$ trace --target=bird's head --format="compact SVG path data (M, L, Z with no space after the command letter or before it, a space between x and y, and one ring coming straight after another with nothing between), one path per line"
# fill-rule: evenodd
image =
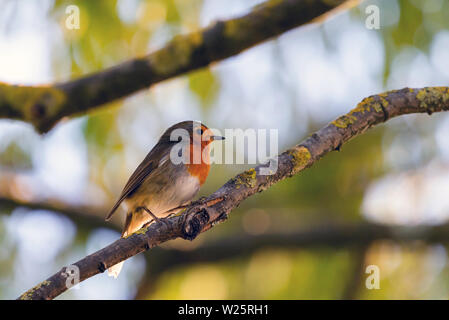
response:
M165 143L177 143L183 141L189 141L191 145L201 145L201 149L203 149L209 145L212 142L216 140L222 140L226 139L222 136L215 135L207 126L197 121L183 121L173 125L165 131L160 140L160 142Z

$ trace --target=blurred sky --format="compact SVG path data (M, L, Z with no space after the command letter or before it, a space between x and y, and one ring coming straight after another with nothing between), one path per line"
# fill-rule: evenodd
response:
M414 87L447 85L449 78L449 4L442 0L370 0L349 11L341 12L319 25L310 24L216 64L204 71L164 82L86 116L78 117L60 123L46 135L40 137L28 123L0 120L0 195L27 201L43 201L63 203L66 207L79 206L97 208L100 215L111 205L127 178L155 143L163 130L172 124L187 119L197 119L214 128L278 128L280 151L298 142L304 137L355 106L364 97L387 90ZM162 0L74 1L81 9L81 30L67 30L64 26L68 1L0 0L0 81L17 84L42 84L66 80L99 70L158 48L175 35L203 27L217 19L224 19L245 13L261 1L233 0ZM336 172L336 178L317 173L319 168L304 178L304 185L297 181L273 191L273 195L282 195L287 199L297 192L319 186L320 198L303 206L294 203L277 206L273 196L265 199L273 210L307 211L336 209L332 203L348 201L339 194L321 207L332 187L337 185L337 175L366 171L368 177L348 180L349 192L354 193L355 181L361 185L360 196L344 209L358 219L398 225L441 224L449 220L449 143L449 115L440 114L430 117L412 115L393 120L344 154L345 147L339 155L346 158L333 167L329 161L322 166ZM80 232L76 221L55 212L19 207L0 215L0 298L13 298L62 267L107 245L119 237L119 233L107 227ZM305 259L313 266L313 253L302 252L297 255L280 250L251 256L244 273L246 289L233 289L227 271L206 265L162 275L166 285L160 285L152 297L171 298L290 297L288 293L277 296L293 280L296 261L302 261L302 274L307 274ZM102 274L82 283L80 289L69 290L62 298L85 298L126 299L134 297L147 267L144 256L140 255L127 261L122 275L115 281ZM445 246L422 247L422 257L432 268L429 287L447 265ZM205 190L211 192L246 166L214 167ZM246 221L256 216L263 233L270 228L271 212L257 208L247 211L241 221L244 231L252 233ZM366 261L392 260L397 251L394 244L378 244L370 249ZM381 30L370 30L365 27L365 7L371 4L379 5L381 14ZM270 268L278 274L286 274L285 279L268 279L264 288L257 287L260 264L275 260ZM325 260L337 268L344 268L349 252L343 251ZM403 249L400 260L413 265L410 251ZM438 288L431 295L447 298L449 290ZM365 155L359 167L352 167L360 155L351 160L353 153ZM203 276L215 285L208 287L206 282L194 285ZM384 295L391 297L405 297L404 291ZM346 187L344 182L340 182L343 194Z

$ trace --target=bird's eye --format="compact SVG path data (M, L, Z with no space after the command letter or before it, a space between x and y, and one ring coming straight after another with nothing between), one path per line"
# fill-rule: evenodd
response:
M196 133L197 131L197 134L202 135L203 134L203 130L204 129L201 128L197 129Z

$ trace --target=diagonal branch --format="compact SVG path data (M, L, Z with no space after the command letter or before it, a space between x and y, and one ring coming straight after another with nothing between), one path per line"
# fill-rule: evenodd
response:
M90 229L98 227L104 227L104 218L106 209L87 207L89 206L68 206L63 204L58 201L25 201L12 197L7 196L9 195L0 194L0 209L4 209L11 211L18 207L23 207L30 210L40 210L56 212L65 216L73 220L79 225L89 227ZM110 227L120 232L121 229L118 222L113 222Z
M218 223L226 220L228 214L244 200L258 192L262 192L274 184L298 173L311 166L329 152L340 149L343 144L352 138L363 133L371 127L384 122L396 116L414 113L426 113L430 114L434 112L449 111L449 87L429 87L420 89L411 89L407 88L391 91L366 98L347 114L340 117L313 134L299 144L277 156L278 168L273 175L260 175L261 169L266 169L266 165L261 165L241 173L230 180L205 200L211 200L224 196L224 200L208 207L203 204L195 204L190 207L181 215L166 219L162 222L154 223L124 239L120 239L108 246L82 259L74 264L79 268L81 281L105 271L109 267L118 263L128 258L174 238L181 238L192 240L201 233L208 230ZM22 295L20 299L52 299L67 290L66 284L66 266L54 275Z
M342 4L347 0L270 0L257 6L249 13L240 17L224 21L219 21L208 27L190 34L177 36L160 49L143 57L134 59L97 73L75 80L48 86L18 86L0 83L0 118L20 119L31 123L41 132L46 132L58 121L64 117L84 113L96 107L128 95L162 81L209 65L214 62L225 59L301 25L308 23ZM357 2L349 1L348 6Z

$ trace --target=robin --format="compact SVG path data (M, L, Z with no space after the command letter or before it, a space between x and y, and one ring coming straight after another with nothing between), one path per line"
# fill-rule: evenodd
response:
M126 206L127 214L122 237L128 236L153 220L158 220L178 211L193 199L206 180L210 169L210 143L215 140L223 140L224 137L213 135L212 131L202 124L195 121L183 121L172 126L166 130L157 143L147 155L128 180L119 198L105 219L109 220L116 210L122 203ZM123 262L108 268L108 274L116 279L121 269Z

